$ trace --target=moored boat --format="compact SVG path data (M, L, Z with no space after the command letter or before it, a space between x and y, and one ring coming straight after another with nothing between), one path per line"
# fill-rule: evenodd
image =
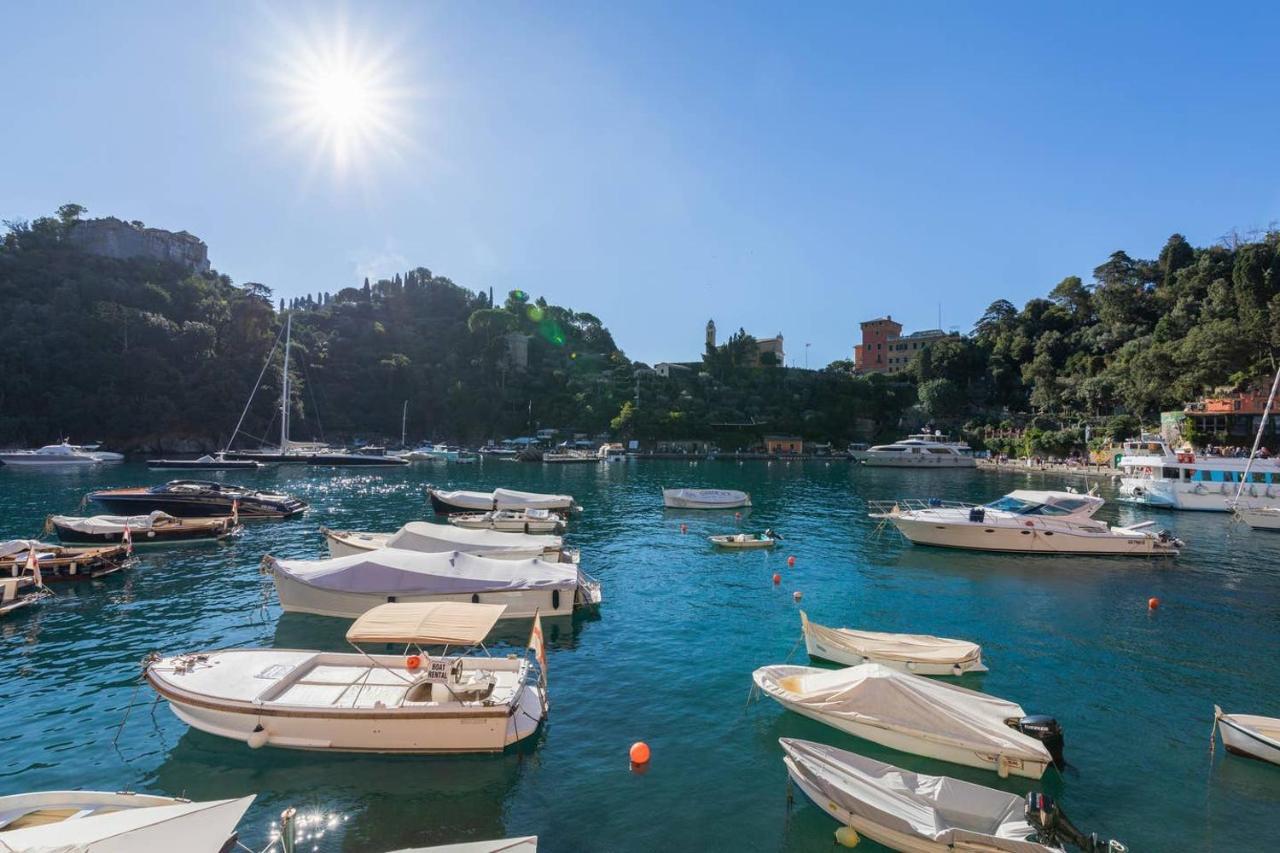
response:
M662 489L664 507L684 509L732 509L752 506L750 495L744 491L723 489L702 489L682 488L682 489Z
M309 507L306 503L289 495L265 492L244 487L200 480L174 480L161 485L100 490L90 493L87 498L101 505L114 514L131 515L159 511L180 518L229 516L235 514L244 519L272 518L283 519L301 514Z
M255 797L192 803L185 799L120 792L74 791L37 792L0 797L0 849L9 853L134 853L138 851L184 850L207 853L232 850L236 842L235 828Z
M925 635L877 632L825 627L811 622L804 611L800 611L801 624L807 652L811 657L854 666L866 663L876 663L920 675L960 675L970 672L979 673L989 671L982 661L981 646L972 642Z
M34 604L52 595L43 584L43 578L24 570L24 573L13 576L0 576L0 618L25 608Z
M130 549L122 544L98 547L70 547L40 542L36 540L10 540L0 544L0 575L7 574L11 577L17 577L24 573L36 575L29 564L33 553L42 583L88 580L103 577L120 571L131 564Z
M178 518L159 511L154 511L147 515L123 516L106 515L86 517L53 515L46 519L45 532L54 532L62 543L80 545L122 543L127 528L132 546L156 545L187 542L214 541L233 535L242 529L232 517L198 518Z
M389 853L536 853L538 846L538 836L527 836L517 838L497 839L489 841L476 841L417 848L406 848Z
M806 797L842 825L862 835L890 849L910 853L952 853L959 850L980 853L1063 853L1068 843L1086 853L1125 853L1125 845L1080 832L1048 796L1034 792L1022 797L949 777L922 775L848 751L806 740L779 738L788 775Z
M1064 767L1062 730L1054 719L1042 715L1028 716L1018 704L963 688L873 663L836 670L790 665L766 666L756 670L752 677L757 687L790 710L859 737L901 751L945 761L1038 780L1050 766Z
M57 444L47 445L34 450L14 450L0 451L0 460L4 465L18 467L67 468L86 467L102 463L104 460L97 455L63 441Z
M546 534L558 534L564 531L566 523L563 517L545 509L530 509L526 510L493 510L486 512L464 512L454 513L448 516L449 523L462 528L492 530L507 533Z
M1280 718L1241 714L1224 714L1219 706L1214 705L1215 727L1221 732L1224 745L1229 753L1280 765Z
M384 454L362 453L326 452L309 456L306 463L312 467L359 467L363 468L378 467L402 467L409 464L409 459Z
M500 605L441 602L412 604L386 603L356 619L345 635L357 654L277 649L234 649L152 658L145 663L144 677L181 720L202 731L247 743L252 749L266 746L299 749L387 753L497 752L535 733L547 714L546 671L540 623L536 618L529 642L539 662L540 678L527 658L448 654L449 646L479 647L505 609ZM412 651L406 655L368 654L361 645L407 645ZM422 648L444 646L440 655L428 655Z
M271 571L282 608L286 611L353 619L384 602L460 602L504 604L504 618L530 618L540 612L543 616L570 615L577 608L601 603L600 583L581 571L576 565L535 559L492 559L458 552L430 553L384 548L326 560L283 560L267 556L262 565Z
M729 550L739 550L770 549L776 546L779 537L767 531L762 533L745 533L718 535L709 536L708 539L714 547Z
M868 501L872 518L888 521L913 544L988 551L1060 554L1091 554L1125 556L1176 556L1184 543L1164 531L1153 530L1151 521L1126 527L1111 526L1090 517L1106 503L1099 496L1070 492L1034 490L1017 490L984 506L933 500Z
M504 510L520 511L538 509L564 515L581 509L570 495L543 494L500 488L487 492L460 490L448 491L428 487L428 494L434 510L437 514L470 513Z
M1250 527L1257 530L1271 530L1280 531L1280 507L1237 505L1233 508L1236 516L1242 520Z
M877 445L855 453L854 457L868 467L904 467L928 469L942 469L975 468L976 464L971 448L964 442L953 441L940 433L927 431L887 445Z
M553 562L578 562L578 552L564 548L562 537L505 533L483 529L471 529L427 522L412 522L391 533L336 531L321 527L321 532L326 537L331 557L336 558L383 548L391 548L429 553L458 551L496 559L543 559Z
M1280 460L1270 459L1214 456L1187 450L1176 451L1160 436L1151 435L1125 441L1118 465L1123 474L1120 481L1120 501L1178 510L1229 512L1237 497L1255 507L1280 507Z
M215 456L206 455L193 459L156 459L146 460L149 470L200 470L215 471L238 470L257 470L264 466L260 461L248 459L230 459L223 453L219 453Z

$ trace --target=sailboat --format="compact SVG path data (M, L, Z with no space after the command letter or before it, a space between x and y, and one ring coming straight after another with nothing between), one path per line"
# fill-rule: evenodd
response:
M1280 530L1280 505L1274 500L1269 501L1263 500L1241 501L1246 484L1250 482L1250 471L1259 452L1264 431L1268 423L1280 384L1280 369L1278 369L1266 404L1264 409L1250 454L1234 497L1228 504L1237 517L1254 529L1269 530ZM1251 486L1251 497L1257 497L1257 486ZM1268 496L1271 490L1269 485L1266 490Z

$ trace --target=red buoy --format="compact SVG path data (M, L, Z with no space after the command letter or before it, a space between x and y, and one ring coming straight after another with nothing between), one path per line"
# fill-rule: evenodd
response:
M781 576L780 573L774 573L772 577L772 582L776 585L780 584L781 580Z
M796 557L793 555L787 557L787 563L789 567L793 567L796 563Z
M1157 609L1160 605L1160 599L1157 597L1151 597L1148 601L1148 606L1149 610L1153 610Z
M639 765L647 764L651 756L650 749L645 742L641 741L631 745L629 752L629 757L632 764Z

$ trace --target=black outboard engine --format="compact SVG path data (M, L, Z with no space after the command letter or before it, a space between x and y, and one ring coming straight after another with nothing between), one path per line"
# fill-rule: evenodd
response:
M968 518L970 522L979 523L983 523L985 519L985 508L980 506L976 507L972 507L969 511Z
M1062 846L1068 842L1084 853L1127 853L1127 847L1117 840L1100 840L1095 832L1087 836L1075 827L1060 810L1053 799L1043 793L1031 792L1026 795L1024 818L1036 830L1039 843L1049 846Z
M1023 717L1006 719L1006 724L1024 734L1041 741L1051 756L1055 767L1061 770L1066 766L1063 753L1064 739L1062 728L1054 718L1047 715L1028 715Z

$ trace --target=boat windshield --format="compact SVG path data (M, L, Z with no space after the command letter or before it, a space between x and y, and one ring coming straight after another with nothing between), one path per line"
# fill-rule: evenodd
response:
M1058 516L1068 515L1085 504L1083 501L1069 501L1059 505L1031 502L1010 496L1006 496L985 506L989 509L1023 515Z

